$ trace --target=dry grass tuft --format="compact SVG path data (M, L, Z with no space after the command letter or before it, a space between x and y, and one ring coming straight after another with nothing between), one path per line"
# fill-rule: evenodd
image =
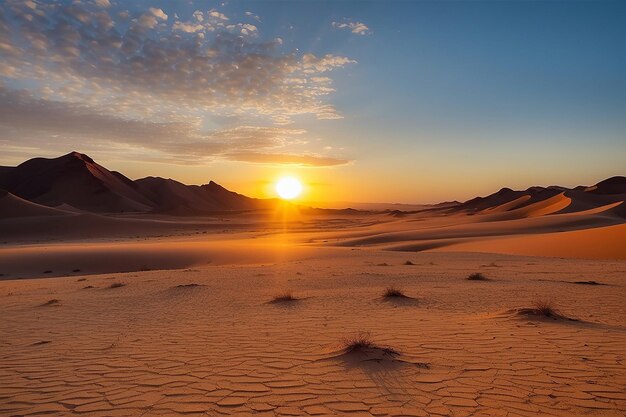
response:
M408 298L401 289L397 288L393 286L389 286L384 292L383 294L383 298Z
M274 296L270 303L277 303L294 302L300 300L296 297L295 297L291 291L286 291L281 293Z
M343 343L343 347L346 353L358 352L369 349L374 350L381 350L384 354L393 355L398 355L399 353L392 348L388 347L382 347L375 344L371 338L370 333L366 332L359 332L354 335L348 338L344 339Z
M350 337L343 340L343 345L346 352L352 352L374 347L375 345L371 338L369 333L365 332L360 332Z
M478 281L485 281L489 279L482 274L480 273L472 273L466 278L467 280Z
M408 266L412 266L416 265L416 264L409 260L408 260L403 264Z
M554 302L551 300L537 300L532 304L537 313L546 317L552 318L561 317L560 313L556 308Z

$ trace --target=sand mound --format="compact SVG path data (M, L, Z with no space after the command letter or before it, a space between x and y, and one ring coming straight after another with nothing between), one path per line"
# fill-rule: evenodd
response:
M415 305L419 302L416 298L406 295L403 290L392 286L385 290L380 298L381 301L392 304L398 306L406 306Z
M547 321L580 321L577 319L571 318L566 316L562 314L557 310L547 311L541 308L537 307L529 307L525 308L520 308L508 310L507 314L513 317L524 319Z
M456 243L449 246L436 248L436 251L482 252L527 255L595 259L626 259L626 224L617 225L556 233L544 233L532 235L488 239L462 243Z
M271 304L286 305L292 305L301 300L301 298L296 297L293 293L289 291L285 291L285 292L276 295L267 303Z
M400 355L400 353L393 349L388 347L380 347L374 345L370 346L362 346L349 348L345 348L337 357L348 362L360 363L361 362L374 362L378 363L389 362L395 362Z
M44 206L25 200L10 193L4 190L0 190L0 218L32 217L35 216L56 216L70 214L66 211Z
M427 363L417 362L412 362L403 358L400 352L390 347L385 347L372 344L369 345L349 346L337 352L332 358L341 362L347 369L354 368L367 369L370 367L375 367L375 369L388 369L386 370L408 367L414 367L424 369L429 369L430 367Z

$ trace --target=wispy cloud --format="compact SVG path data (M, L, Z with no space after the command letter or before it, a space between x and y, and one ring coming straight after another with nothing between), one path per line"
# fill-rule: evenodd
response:
M348 164L350 161L345 159L315 155L300 155L288 154L266 153L256 152L237 152L224 154L224 157L231 160L258 163L275 164L286 164L319 167L335 166Z
M253 124L274 125L270 128L258 127L253 136L257 138L270 136L279 143L288 144L294 129L284 128L299 115L312 115L319 119L335 119L343 117L326 98L334 91L331 73L356 62L346 57L330 54L318 55L283 50L281 38L263 39L257 26L247 22L237 22L218 9L196 11L186 18L158 7L149 7L138 13L119 8L124 4L100 0L89 2L57 3L8 0L0 4L0 85L3 89L2 139L21 137L19 132L64 135L66 139L79 136L129 142L161 151L170 150L180 156L248 150L248 137L230 138L245 145L240 146L220 141L217 133L203 134L199 127L207 117L245 117L247 133ZM19 106L11 108L6 100L19 101ZM42 117L32 117L34 107ZM258 16L249 13L248 17L259 21Z
M355 21L349 19L345 19L341 22L333 21L332 26L337 29L348 30L355 34L361 35L365 35L372 34L368 26L361 22Z
M222 130L202 131L200 119L172 122L155 122L124 119L94 111L90 108L78 105L35 98L23 91L6 90L0 87L0 144L10 146L12 142L9 138L19 131L21 147L65 148L80 144L82 150L89 151L93 143L97 149L104 144L147 150L153 153L152 159L168 162L200 163L222 158L236 161L275 163L296 163L314 166L324 166L337 165L332 158L313 157L290 155L290 158L281 158L274 154L274 158L254 158L254 153L275 151L288 144L296 142L305 134L306 130L279 126L239 126Z

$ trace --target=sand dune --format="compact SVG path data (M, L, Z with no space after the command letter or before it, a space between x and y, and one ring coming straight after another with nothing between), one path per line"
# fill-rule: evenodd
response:
M0 219L10 219L22 217L45 216L55 216L68 214L68 212L58 208L53 208L40 205L20 198L4 190L0 190Z
M519 254L524 255L576 258L619 259L626 259L626 224L598 228L557 233L545 233L525 236L480 240L462 243L454 243L448 246L437 249L443 251L479 252Z
M555 213L570 213L587 210L605 205L626 200L626 177L616 176L603 181L591 187L580 186L573 189L558 186L544 187L531 187L523 191L515 191L508 188L504 188L497 192L485 197L478 197L467 201L451 209L451 212L463 212L476 215L499 214L507 213L508 217L503 216L502 218L517 218L550 214Z

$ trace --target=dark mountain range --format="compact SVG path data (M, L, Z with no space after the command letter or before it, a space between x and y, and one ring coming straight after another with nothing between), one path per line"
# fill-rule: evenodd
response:
M87 156L76 151L57 158L34 158L14 167L0 167L0 188L22 199L45 206L66 209L76 209L99 213L132 212L154 212L178 215L199 214L220 211L235 211L261 209L270 207L273 200L262 200L250 198L230 191L213 182L200 186L183 184L174 180L155 177L148 177L134 181L115 171L109 171Z

